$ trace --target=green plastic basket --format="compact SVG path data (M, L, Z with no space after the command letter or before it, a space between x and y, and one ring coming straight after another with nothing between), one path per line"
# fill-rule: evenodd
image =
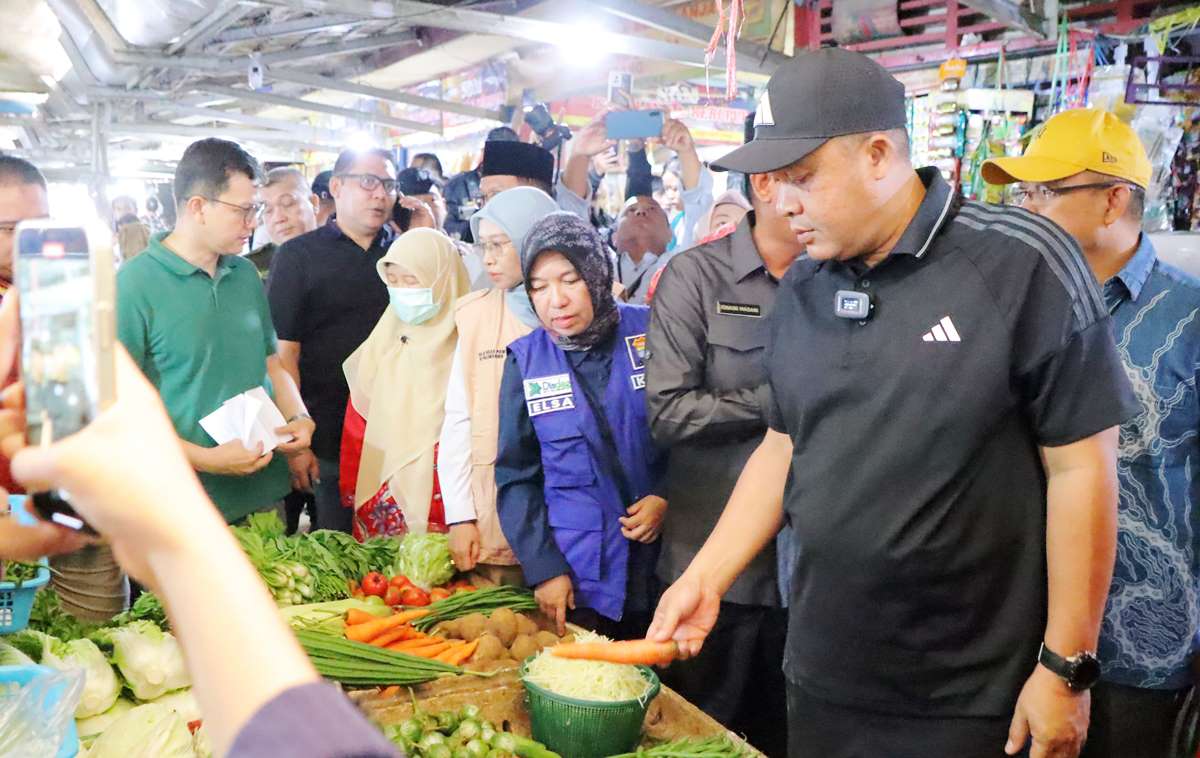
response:
M645 716L649 705L660 692L661 684L657 674L648 666L638 666L639 671L652 686L643 701L635 700L611 702L595 702L558 695L530 682L524 677L530 658L523 663L520 671L526 694L526 702L530 713L533 738L565 758L603 758L632 751L640 741Z

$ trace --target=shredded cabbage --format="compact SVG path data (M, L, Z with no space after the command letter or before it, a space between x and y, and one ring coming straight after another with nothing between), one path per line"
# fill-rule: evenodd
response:
M136 706L133 702L124 698L118 698L108 710L98 715L76 720L77 731L80 739L86 741L93 740L106 730L122 716Z
M148 701L174 690L185 688L191 685L180 645L170 633L164 632L150 621L134 621L128 625L104 631L105 636L113 642L113 659L137 700Z
M157 704L145 704L131 709L109 726L94 742L88 752L88 758L194 758L192 736L182 718L168 707Z
M568 697L599 702L613 702L633 700L641 701L648 695L651 685L635 665L562 658L551 654L549 647L530 661L526 668L525 680L551 692ZM609 642L609 638L590 632L583 632L575 636L579 642Z

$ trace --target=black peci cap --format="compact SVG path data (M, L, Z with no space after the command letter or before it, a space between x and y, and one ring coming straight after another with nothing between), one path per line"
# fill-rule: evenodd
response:
M753 174L774 171L800 160L832 138L845 135L905 128L907 121L903 85L877 63L862 54L838 48L823 48L816 51L802 52L779 68L770 79L756 110L753 139L712 164L712 169Z
M510 175L543 182L548 186L552 186L554 182L554 157L551 152L537 145L521 142L499 141L485 142L480 173L482 177L497 175Z

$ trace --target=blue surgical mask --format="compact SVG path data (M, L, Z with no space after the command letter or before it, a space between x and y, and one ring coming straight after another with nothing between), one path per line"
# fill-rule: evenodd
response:
M424 323L436 315L440 309L440 304L434 302L432 288L412 288L388 287L390 305L397 316L403 321L414 326Z
M505 292L506 305L520 321L531 328L535 329L541 326L540 320L536 313L523 283Z

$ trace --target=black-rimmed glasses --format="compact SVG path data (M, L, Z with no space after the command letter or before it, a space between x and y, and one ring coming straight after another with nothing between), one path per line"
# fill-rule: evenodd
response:
M360 188L368 192L373 192L381 186L387 194L392 195L397 194L398 186L397 180L372 174L357 174L346 173L334 175L336 178L349 179L357 179Z
M244 206L217 199L219 198L205 197L208 201L229 207L239 211L243 214L243 221L248 224L261 221L264 213L265 205L260 202L255 202L248 206Z

